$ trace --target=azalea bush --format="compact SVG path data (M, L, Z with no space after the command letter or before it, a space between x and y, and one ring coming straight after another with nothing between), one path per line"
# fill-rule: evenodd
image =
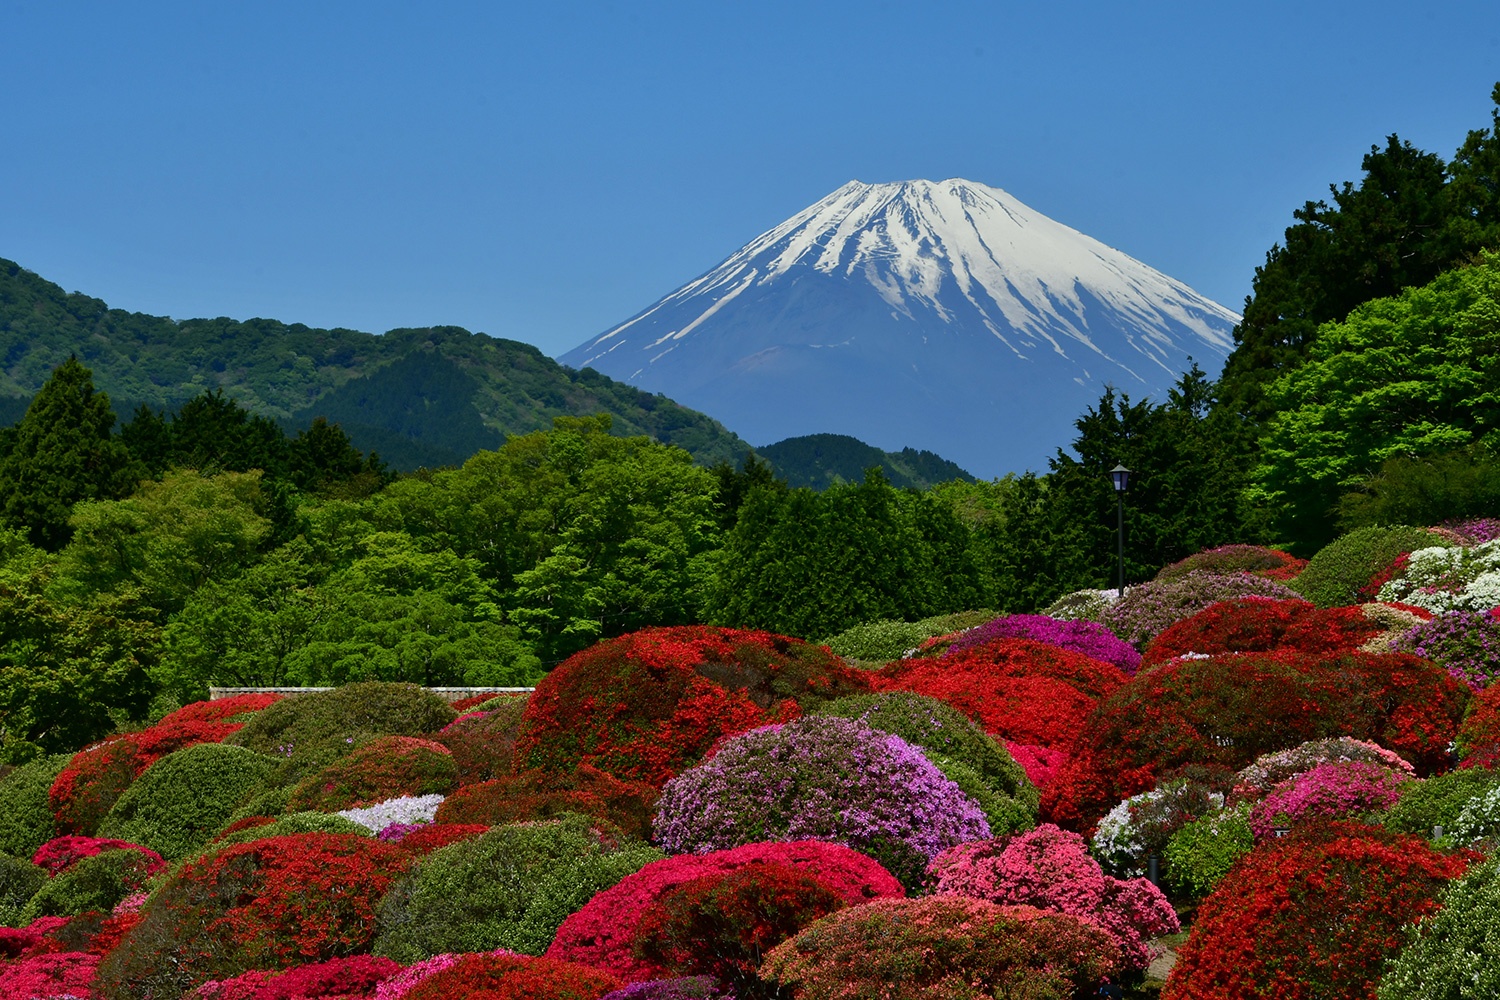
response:
M928 640L961 632L993 619L995 612L979 610L930 617L914 622L883 620L869 622L854 626L824 641L834 654L856 660L885 662L916 652Z
M284 698L282 694L271 692L256 692L231 696L225 698L193 702L170 713L158 721L157 726L171 726L179 723L200 722L223 723L244 723L253 714Z
M19 920L24 924L43 916L74 916L91 911L109 913L124 899L147 889L151 878L162 866L162 859L153 853L134 850L113 849L83 858L39 887L20 911Z
M252 971L224 980L213 980L199 986L188 994L189 1000L371 1000L379 986L400 971L401 967L391 960L367 955L357 955L293 967L284 971Z
M1046 823L1032 831L1005 838L957 845L936 857L929 870L929 885L933 892L958 894L1003 905L1024 905L1069 914L1086 920L1108 932L1117 944L1124 969L1143 971L1155 955L1148 939L1179 931L1177 915L1160 890L1144 879L1119 880L1108 875L1089 853L1082 837Z
M1162 851L1165 880L1176 890L1187 895L1200 897L1212 892L1237 861L1254 849L1255 838L1249 824L1250 805L1240 805L1200 816L1173 832Z
M1083 994L1120 967L1118 947L1108 934L1092 923L1073 916L1025 907L1002 907L987 901L949 893L910 899L883 900L837 912L814 923L772 951L761 969L761 978L786 989L799 1000L888 1000L896 983L902 995L934 1000L973 1000L977 997L1068 997Z
M1487 612L1459 610L1441 613L1414 627L1395 643L1394 648L1434 661L1476 692L1488 687L1500 673L1500 620Z
M19 857L30 857L40 845L56 836L55 819L49 797L51 788L58 774L71 759L69 755L58 754L41 757L0 776L0 852Z
M785 725L765 727L727 740L714 757L670 781L662 793L654 826L657 842L670 853L720 850L762 840L827 840L870 853L906 884L918 884L929 861L948 845L990 836L989 826L977 804L933 765L920 750L900 738L854 721L832 717L808 717Z
M596 894L662 856L660 852L635 840L618 841L618 834L595 829L590 818L572 815L554 821L497 827L477 838L464 840L425 855L381 903L375 952L408 964L444 952L467 952L503 948L526 954L541 954L550 944L560 924Z
M1450 835L1468 802L1500 786L1500 773L1481 768L1455 769L1455 770L1420 781L1405 782L1401 787L1401 797L1380 820L1380 824L1393 831L1435 838L1437 829L1442 828L1445 837Z
M100 956L84 952L53 952L31 956L0 965L0 996L11 997L21 1000L61 1000L68 997L89 998Z
M460 997L475 1000L596 1000L622 985L618 979L604 972L571 963L523 955L474 954L462 956L453 964L422 979L403 995L403 1000L453 1000Z
M515 771L537 768L568 771L585 762L623 779L660 786L698 761L722 737L798 716L802 708L869 688L864 673L848 666L824 648L771 633L695 626L649 629L605 641L572 656L546 676L529 699L515 749Z
M1275 580L1286 581L1295 578L1307 564L1307 560L1301 559L1282 551L1253 545L1231 544L1202 551L1162 568L1156 575L1155 580L1176 579L1196 571L1223 574L1245 572Z
M612 972L630 981L657 979L669 975L669 970L646 957L640 945L642 917L663 897L696 880L760 865L787 866L814 878L850 905L860 905L875 899L903 896L902 885L885 868L864 854L842 846L821 841L798 841L777 843L754 843L723 851L678 855L653 862L597 895L563 922L547 952L548 957L575 961Z
M1441 908L1404 929L1406 943L1380 978L1377 993L1378 1000L1430 1000L1434 998L1475 998L1500 996L1500 954L1496 954L1500 933L1500 859L1492 859L1447 886L1440 896Z
M1100 699L1124 684L1127 678L1115 665L1031 639L996 639L974 648L935 659L902 661L883 668L874 678L876 685L885 690L904 690L940 699L962 711L999 740L1068 751L1084 719Z
M1127 798L1101 818L1092 840L1092 852L1111 875L1134 878L1147 875L1149 856L1162 854L1168 841L1177 830L1199 818L1220 811L1226 796L1203 783L1185 777L1163 782L1155 788Z
M454 720L432 738L449 749L455 765L459 785L475 784L510 774L514 747L528 699L522 696L492 699Z
M1456 735L1455 745L1464 767L1482 766L1491 769L1500 769L1500 684L1486 688L1475 696L1470 714L1465 718Z
M1288 779L1324 764L1343 762L1361 762L1404 773L1407 777L1414 774L1414 767L1401 756L1370 741L1342 736L1305 742L1294 747L1263 755L1237 773L1235 780L1235 794L1242 799L1259 799Z
M446 800L434 816L439 823L478 823L493 825L548 818L565 813L590 815L643 839L649 838L657 791L653 786L637 781L621 780L588 764L583 764L571 771L536 769L463 787Z
M20 920L22 910L35 894L48 880L49 876L46 870L23 859L0 853L0 927L21 926L28 922Z
M1321 608L1355 604L1373 597L1375 592L1369 585L1373 578L1387 571L1397 558L1414 550L1440 543L1440 539L1426 529L1406 526L1371 526L1350 532L1331 542L1313 556L1304 570L1291 584L1298 593Z
M1448 836L1455 843L1468 846L1481 846L1491 850L1500 844L1500 784L1471 797L1466 801L1454 820Z
M1017 831L1034 826L1039 795L1020 764L979 726L952 706L931 697L905 692L897 691L844 697L814 710L814 714L854 719L880 731L891 733L920 748L931 762L980 806L994 835Z
M1280 600L1297 598L1299 594L1279 582L1247 573L1219 573L1193 571L1176 578L1152 581L1127 589L1123 598L1104 611L1103 621L1116 635L1142 650L1157 635L1179 621L1190 617L1218 602L1256 596Z
M606 994L603 1000L738 1000L733 992L710 976L690 976L631 983L619 989Z
M946 655L961 653L1001 638L1029 639L1076 652L1095 660L1111 663L1127 675L1134 673L1141 661L1141 655L1135 648L1119 639L1107 628L1093 621L1060 619L1041 614L1016 614L999 617L969 630L958 637L948 647Z
M1039 613L1061 620L1084 620L1102 623L1105 612L1118 600L1119 594L1116 589L1088 589L1067 593L1045 608Z
M1276 600L1257 596L1220 601L1174 624L1157 634L1145 651L1145 663L1152 665L1189 653L1213 655L1238 652L1263 652L1289 647L1307 655L1356 651L1380 632L1380 627L1357 607L1321 609L1302 599Z
M406 736L382 736L355 749L347 756L302 779L294 788L288 800L288 808L297 811L315 810L333 812L364 806L402 796L418 796L447 793L457 786L457 767L447 747L434 741Z
M1338 1000L1370 997L1385 963L1399 951L1401 926L1436 911L1445 884L1464 873L1469 860L1436 852L1422 840L1359 824L1330 822L1265 843L1240 860L1199 907L1195 923L1162 992L1163 1000L1182 998L1240 1000Z
M380 839L399 844L404 850L417 855L425 855L446 846L483 835L490 827L479 824L426 824L414 826L393 836L391 828L380 831Z
M1257 838L1271 837L1277 828L1286 828L1313 821L1336 819L1370 818L1371 814L1383 812L1400 798L1402 784L1412 780L1410 775L1375 764L1357 761L1340 761L1320 764L1306 772L1292 776L1279 784L1254 806L1249 818L1251 829Z
M140 853L152 864L154 872L164 866L164 861L160 854L133 842L119 839L66 835L51 840L39 847L32 858L32 863L42 868L52 878L66 871L82 861L107 851L128 850Z
M432 824L439 809L446 799L443 795L434 793L420 796L400 796L367 806L341 810L336 815L359 825L371 832L378 834L395 825Z
M1500 539L1471 547L1431 546L1412 551L1400 575L1388 580L1379 590L1378 599L1419 606L1438 613L1460 610L1486 612L1500 605Z

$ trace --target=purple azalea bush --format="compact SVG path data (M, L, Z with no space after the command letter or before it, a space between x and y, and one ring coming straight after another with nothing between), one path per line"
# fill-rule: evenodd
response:
M1388 809L1400 798L1402 785L1413 779L1409 774L1364 761L1338 761L1321 764L1306 772L1295 775L1278 785L1252 809L1249 821L1252 831L1258 839L1271 836L1277 827L1287 827L1317 819L1344 819Z
M1420 623L1394 642L1392 648L1431 660L1476 691L1486 689L1500 674L1500 621L1486 612L1457 610L1437 614L1430 620Z
M654 827L657 844L670 853L702 853L766 841L820 840L845 845L874 857L908 886L920 885L928 862L948 846L992 836L980 806L938 770L916 746L858 721L828 716L808 716L783 725L762 727L726 740L715 756L667 782L660 799Z
M1001 638L1025 638L1064 648L1114 665L1128 675L1133 675L1141 663L1141 654L1133 647L1117 637L1103 625L1088 620L1060 620L1044 614L1016 614L1000 617L970 630L954 640L946 653L952 654Z

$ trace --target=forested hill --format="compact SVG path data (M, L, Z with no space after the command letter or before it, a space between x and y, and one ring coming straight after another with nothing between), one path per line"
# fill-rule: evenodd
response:
M55 367L74 354L92 370L96 386L108 393L122 416L141 404L172 409L208 390L219 389L250 410L300 428L319 415L341 425L357 448L376 451L397 469L458 463L482 448L495 448L509 435L546 429L558 415L611 414L616 435L643 435L687 449L700 463L741 462L750 447L710 417L590 371L562 367L530 345L449 327L393 330L381 336L347 329L318 329L266 319L239 321L226 318L181 320L111 309L103 301L65 290L9 260L0 261L0 425L15 422Z
M886 452L850 436L837 434L815 434L791 438L756 449L759 455L771 463L777 475L793 487L807 487L822 490L841 482L854 483L862 482L866 468L880 467L886 479L897 488L925 489L938 483L960 480L974 482L973 477L959 466L930 451L907 448L898 453Z

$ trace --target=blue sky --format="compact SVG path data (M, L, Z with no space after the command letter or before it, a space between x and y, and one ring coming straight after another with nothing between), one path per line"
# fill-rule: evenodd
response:
M1357 174L1361 155L1390 132L1448 157L1469 130L1490 124L1490 89L1500 77L1500 3L1094 3L700 2L108 4L6 0L0 66L0 256L122 308L176 316L256 316L368 330L448 323L533 343L555 355L621 321L845 181L962 177L1003 188L1043 213L1114 246L1238 310L1257 266L1302 202Z

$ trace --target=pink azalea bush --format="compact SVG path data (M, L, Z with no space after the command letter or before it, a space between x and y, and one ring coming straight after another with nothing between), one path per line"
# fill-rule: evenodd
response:
M1235 797L1241 800L1258 799L1289 778L1311 770L1321 764L1345 761L1357 761L1376 765L1411 776L1415 774L1412 764L1394 752L1371 741L1344 737L1336 737L1305 742L1293 748L1263 755L1237 773L1235 784Z
M402 969L393 960L367 955L355 955L296 967L283 971L251 971L225 980L206 982L187 995L190 1000L372 1000L379 985Z
M945 655L963 652L1000 638L1019 638L1028 639L1071 650L1101 661L1112 663L1128 676L1134 674L1141 661L1141 655L1134 647L1118 638L1107 627L1092 621L1059 619L1043 614L1016 614L1001 617L963 633L951 643Z
M1015 761L1022 767L1031 783L1040 790L1048 784L1065 766L1069 758L1069 754L1061 750L1035 745L1005 741L1005 747Z
M80 952L54 952L29 956L0 966L0 996L17 1000L47 1000L68 996L85 999L92 996L91 985L100 959L99 955Z
M1271 836L1277 827L1288 827L1314 820L1349 819L1390 808L1400 798L1402 785L1413 779L1409 773L1362 761L1337 761L1320 764L1310 770L1287 779L1279 784L1253 808L1249 820L1252 831L1259 840Z
M77 835L65 835L53 839L42 845L33 856L32 863L46 870L48 874L55 877L85 858L95 856L107 850L124 849L137 851L145 856L149 863L148 873L154 873L164 866L165 862L160 854L144 846L123 840Z
M954 893L1003 905L1025 905L1084 918L1104 929L1119 944L1126 967L1143 970L1155 956L1147 940L1180 930L1177 915L1160 890L1144 879L1120 880L1107 875L1089 854L1082 836L1045 823L1034 830L1009 837L958 845L941 853L929 868L930 886L935 893Z

